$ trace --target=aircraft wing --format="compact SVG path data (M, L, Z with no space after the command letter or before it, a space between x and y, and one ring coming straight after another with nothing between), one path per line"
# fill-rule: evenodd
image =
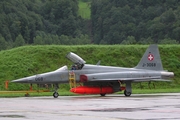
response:
M158 76L156 77L150 77L136 78L112 78L98 79L92 79L87 81L119 81L117 80L123 81L127 81L138 82L142 82L155 81L164 81L169 82L173 80L168 80L162 79Z
M97 79L91 79L87 81L115 81L119 80L124 81L149 81L155 79L159 79L159 77L154 77L148 78L150 77L146 77L142 78L111 78Z
M124 81L140 82L155 81L172 81L170 80L162 79L160 74L153 73L149 74L145 73L133 72L111 72L109 73L101 73L89 74L85 74L80 76L80 80L81 82L90 81L119 81L117 80Z

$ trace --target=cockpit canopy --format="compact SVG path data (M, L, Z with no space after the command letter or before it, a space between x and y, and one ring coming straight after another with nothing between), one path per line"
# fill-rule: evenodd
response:
M72 69L82 69L82 68L86 62L87 61L85 61L80 57L76 54L71 52L69 52L66 56L69 60L73 62L74 64L72 67Z

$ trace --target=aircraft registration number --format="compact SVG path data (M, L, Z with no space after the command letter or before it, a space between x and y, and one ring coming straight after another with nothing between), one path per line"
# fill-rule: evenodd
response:
M148 67L156 67L156 63L143 63L143 67L147 66Z

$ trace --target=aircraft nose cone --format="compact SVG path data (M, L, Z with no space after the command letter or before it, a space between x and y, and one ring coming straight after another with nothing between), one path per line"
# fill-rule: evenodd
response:
M35 76L31 76L29 77L22 78L15 80L14 80L10 82L17 83L31 83L35 81Z

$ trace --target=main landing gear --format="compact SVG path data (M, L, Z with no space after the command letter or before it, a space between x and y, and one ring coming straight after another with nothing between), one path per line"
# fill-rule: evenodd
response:
M126 82L126 89L124 91L124 95L128 97L131 96L132 90L131 86L131 82L129 81L130 82Z
M124 91L124 95L128 97L131 95L131 92L129 92L125 90Z
M53 94L54 98L58 98L59 94L58 92L57 92L59 88L58 84L54 84L55 92Z

